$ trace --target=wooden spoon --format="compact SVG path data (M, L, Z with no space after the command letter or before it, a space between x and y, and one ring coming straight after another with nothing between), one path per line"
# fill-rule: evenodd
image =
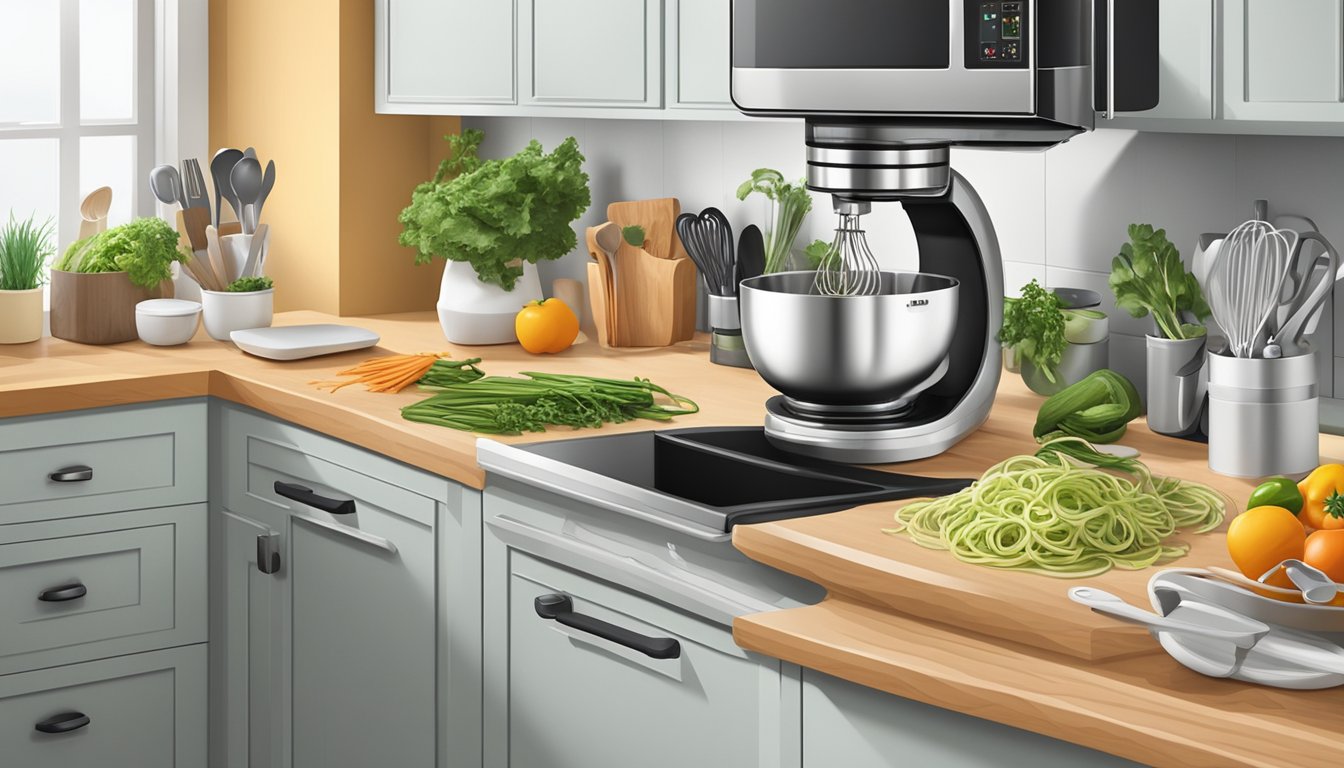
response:
M82 240L106 230L108 213L112 200L112 191L110 187L105 186L96 189L89 193L83 200L80 206L81 220L76 240Z
M620 245L622 235L619 227L611 221L596 227L589 227L586 232L588 247L592 256L598 263L604 278L601 286L590 286L590 290L602 289L604 295L606 310L606 336L612 346L619 346L618 339L619 328L616 321L615 302L615 272L613 266L613 260L616 252Z

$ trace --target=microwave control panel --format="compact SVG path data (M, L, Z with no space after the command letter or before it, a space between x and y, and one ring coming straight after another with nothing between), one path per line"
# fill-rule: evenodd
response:
M1018 69L1027 67L1028 23L1028 0L966 0L966 67L970 69Z

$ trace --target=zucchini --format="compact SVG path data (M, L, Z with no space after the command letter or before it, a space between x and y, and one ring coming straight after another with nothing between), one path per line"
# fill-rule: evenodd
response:
M1041 442L1060 434L1081 438L1093 443L1109 443L1121 439L1127 428L1127 424L1143 412L1142 403L1136 388L1125 376L1109 369L1103 369L1093 373L1045 400L1040 409L1033 430L1034 437Z

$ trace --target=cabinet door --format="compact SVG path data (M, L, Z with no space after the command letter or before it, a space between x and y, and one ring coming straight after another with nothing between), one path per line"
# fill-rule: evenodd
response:
M662 0L521 0L519 58L524 102L532 105L652 108L661 107L662 51Z
M1344 65L1341 58L1344 45L1344 0L1227 0L1224 5L1224 117L1228 119L1330 122L1344 120Z
M272 525L221 509L212 517L212 610L215 615L211 634L212 765L233 768L279 768L282 764L278 696L280 687L279 648L279 570L269 574L262 571L283 566L283 556L279 549L280 532ZM275 552L276 558L265 556L263 550Z
M287 526L288 556L281 582L287 582L287 649L293 768L327 768L331 766L434 766L436 759L436 607L434 537L430 528L380 509L365 507L358 512L358 528L312 516L290 515Z
M785 721L796 722L797 710L786 703L797 698L797 681L781 662L750 655L735 646L728 629L693 618L642 596L509 549L507 575L499 572L502 595L488 589L487 610L500 609L486 629L487 670L500 669L486 689L493 705L487 713L486 764L526 768L590 768L594 766L641 766L645 768L679 768L714 765L766 768L797 765L797 733ZM603 635L604 630L564 624L539 612L536 600L566 597L572 623L578 615L640 637ZM670 640L676 643L675 653L650 656L643 648L665 647Z
M379 101L391 104L515 104L515 80L516 0L378 0L376 22L376 78Z
M1214 109L1214 0L1162 0L1159 5L1159 78L1160 100L1156 109L1134 113L1119 112L1119 117L1135 117L1181 119L1212 119Z
M668 11L668 107L673 108L736 110L730 98L730 16L731 0L670 0Z
M897 768L901 766L938 766L942 768L997 768L1001 766L1031 766L1035 768L1138 768L1136 763L1066 742L891 695L809 670L803 670L803 768Z

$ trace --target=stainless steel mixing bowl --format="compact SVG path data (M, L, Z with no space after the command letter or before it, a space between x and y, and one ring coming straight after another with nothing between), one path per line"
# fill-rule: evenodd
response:
M857 410L890 408L936 382L935 374L947 358L957 322L959 285L956 279L924 273L883 272L880 294L871 296L820 296L813 287L813 272L789 272L754 277L741 282L741 331L752 363L764 380L798 406L821 406L820 410Z

